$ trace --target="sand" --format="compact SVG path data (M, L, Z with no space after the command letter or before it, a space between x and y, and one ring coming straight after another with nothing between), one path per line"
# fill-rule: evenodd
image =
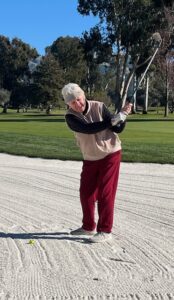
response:
M82 163L78 162L19 157L4 154L0 154L0 300L9 299L15 300L38 299L44 300L55 299L81 299L86 300L90 299L145 300L169 300L174 299L174 165L146 164L138 163L121 163L120 178L116 200L115 215L112 240L104 244L89 244L87 237L74 237L68 233L81 225L82 214L79 199L79 182Z

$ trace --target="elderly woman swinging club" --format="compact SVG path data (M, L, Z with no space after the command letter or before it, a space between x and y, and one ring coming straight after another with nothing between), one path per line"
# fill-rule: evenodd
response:
M62 92L64 100L68 107L65 117L67 125L75 134L78 146L79 146L83 156L83 164L80 182L80 198L83 216L82 221L82 226L70 232L73 235L82 235L89 236L91 242L96 243L108 241L112 236L112 231L114 212L114 205L118 181L121 156L121 143L118 134L122 132L125 127L125 121L127 116L131 111L132 104L126 103L121 112L116 115L112 115L106 107L104 103L96 101L90 101L86 99L85 94L81 87L75 83L69 83L63 87ZM95 219L95 209L96 203L98 210L98 219L96 223Z

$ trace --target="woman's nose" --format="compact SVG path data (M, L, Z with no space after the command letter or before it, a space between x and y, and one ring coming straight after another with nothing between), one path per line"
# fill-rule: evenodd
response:
M79 101L76 100L76 106L80 107L81 106Z

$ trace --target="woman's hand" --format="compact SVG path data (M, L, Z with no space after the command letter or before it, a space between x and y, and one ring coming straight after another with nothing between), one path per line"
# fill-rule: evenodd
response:
M128 102L126 102L126 103L122 109L118 114L112 116L111 121L112 126L114 126L120 123L122 123L126 121L127 115L131 113L132 108L133 104Z
M133 104L128 102L126 102L126 103L122 109L121 112L122 112L127 115L131 113Z

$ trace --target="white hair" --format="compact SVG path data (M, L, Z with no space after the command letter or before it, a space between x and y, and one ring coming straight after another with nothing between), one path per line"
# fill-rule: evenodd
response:
M75 99L80 96L84 96L85 97L84 91L82 90L78 84L74 83L69 83L63 87L62 92L63 97L66 104L71 101Z

